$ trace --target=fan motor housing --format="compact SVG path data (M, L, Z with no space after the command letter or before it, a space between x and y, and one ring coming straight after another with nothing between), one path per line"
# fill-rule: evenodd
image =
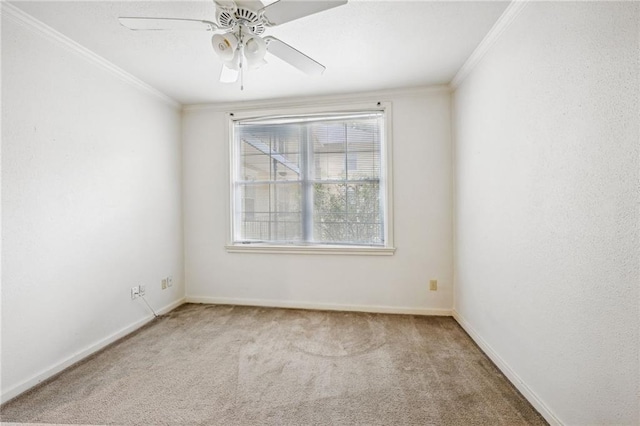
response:
M257 13L249 9L241 7L239 7L234 10L230 9L220 9L217 18L219 25L224 28L229 28L233 27L238 23L244 23L247 29L254 35L260 35L264 33L266 28L264 21Z

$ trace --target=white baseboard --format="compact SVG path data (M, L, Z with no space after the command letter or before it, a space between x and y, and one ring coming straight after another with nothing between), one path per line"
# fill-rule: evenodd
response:
M261 299L228 298L222 297L188 296L186 298L187 303L195 303L229 305L251 306L300 309L342 311L376 313L403 314L439 316L452 316L452 309L436 309L371 305L355 305L323 303Z
M76 353L62 362L43 371L2 393L0 397L0 402L5 403L32 388L42 382L50 378L76 363L100 350L119 339L135 331L148 323L155 318L150 315L116 332L80 351ZM168 312L185 303L185 298L182 298L156 311L160 315Z
M484 352L495 364L510 381L546 420L553 426L562 426L563 424L518 375L478 333L473 328L455 309L452 312L454 318Z

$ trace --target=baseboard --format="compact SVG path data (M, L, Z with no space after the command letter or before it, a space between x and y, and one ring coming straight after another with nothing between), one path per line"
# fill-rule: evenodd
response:
M478 333L473 328L455 309L451 312L454 318L484 352L520 392L549 423L553 426L562 426L563 424L518 375Z
M88 347L76 353L62 362L47 369L26 380L3 393L0 397L0 403L5 403L66 369L87 357L97 352L112 343L124 337L145 325L154 319L153 315L150 315L116 332ZM157 310L158 315L166 313L185 303L185 297L178 300Z
M187 298L183 297L158 310L157 313L158 315L162 315L169 312L186 303L187 303L186 299Z
M255 306L266 307L300 309L341 311L398 314L426 315L433 316L451 316L453 312L449 309L437 309L406 307L385 306L375 305L358 305L336 304L320 303L296 301L290 301L262 299L227 298L221 297L187 296L186 299L187 303L219 304L224 305Z

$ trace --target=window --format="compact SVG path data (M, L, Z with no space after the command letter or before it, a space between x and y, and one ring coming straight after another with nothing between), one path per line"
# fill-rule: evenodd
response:
M386 124L387 108L378 106L376 108L346 111L262 116L230 117L232 151L231 184L231 242L227 250L300 251L393 254L391 241L389 175Z

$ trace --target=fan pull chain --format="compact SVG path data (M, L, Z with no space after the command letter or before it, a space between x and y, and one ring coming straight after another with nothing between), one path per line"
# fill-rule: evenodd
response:
M242 27L240 27L239 33L240 37L239 50L240 55L239 56L240 58L239 63L240 73L240 77L241 91L243 91L244 87L244 36L242 32Z

